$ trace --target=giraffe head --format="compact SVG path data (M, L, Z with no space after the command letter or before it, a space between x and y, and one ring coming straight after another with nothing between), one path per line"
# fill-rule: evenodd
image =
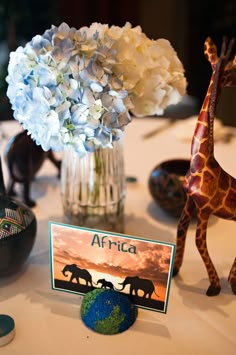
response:
M204 53L207 59L210 63L214 69L216 64L219 62L219 59L224 62L224 65L227 72L234 70L236 70L236 55L235 55L233 60L230 60L230 56L232 52L235 41L235 39L231 39L228 45L227 44L227 38L225 37L224 36L221 49L220 58L217 53L217 48L216 46L210 37L207 37L204 44Z
M207 59L211 64L213 66L217 64L219 57L218 59L217 48L216 46L210 37L207 37L204 44L204 53Z
M217 103L222 89L227 86L236 85L236 76L235 72L236 68L236 57L232 60L230 59L232 52L235 41L236 40L232 39L227 44L227 39L225 36L223 39L220 56L218 57L217 53L217 49L213 42L210 38L207 39L207 43L205 47L206 54L212 66L213 72L215 72L212 87L209 104L209 110L210 116L213 120L215 112Z

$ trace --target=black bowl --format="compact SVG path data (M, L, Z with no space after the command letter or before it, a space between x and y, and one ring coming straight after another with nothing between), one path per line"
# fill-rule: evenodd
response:
M5 195L0 195L0 277L8 276L18 272L28 257L33 247L35 241L37 226L35 215L33 213L27 206Z
M149 177L148 184L149 190L154 200L158 205L161 208L171 216L179 218L184 207L186 200L186 193L183 187L184 178L186 174L190 167L190 161L186 159L171 159L163 162L157 165L152 171Z

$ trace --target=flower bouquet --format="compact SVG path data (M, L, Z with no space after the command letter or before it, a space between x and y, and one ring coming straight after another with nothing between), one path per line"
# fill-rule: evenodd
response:
M37 35L28 43L10 54L7 79L8 86L7 93L14 112L14 118L19 121L35 142L45 150L64 151L64 157L62 167L62 189L64 210L68 216L86 216L77 223L85 225L87 217L99 215L116 219L123 215L123 204L125 193L123 158L116 141L121 142L124 128L131 120L130 112L137 116L160 115L168 105L178 103L185 93L186 83L183 66L169 42L165 39L151 40L144 34L139 26L133 28L129 22L124 27L112 26L94 23L89 27L84 27L77 30L63 23L59 27L53 26L42 35ZM105 229L117 230L113 223L112 227L104 225ZM91 225L97 227L97 221ZM113 163L114 158L120 162Z

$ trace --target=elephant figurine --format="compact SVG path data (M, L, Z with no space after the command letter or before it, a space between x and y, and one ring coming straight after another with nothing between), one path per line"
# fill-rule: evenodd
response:
M130 285L130 295L132 295L134 291L134 296L138 296L138 290L142 290L144 293L142 297L145 298L147 295L150 300L153 293L154 292L155 293L157 297L160 297L156 294L154 285L152 281L148 279L139 278L138 276L130 277L132 276L127 276L123 282L118 284L123 286L122 289L117 289L118 291L122 291L127 286L125 285Z
M30 207L34 207L36 205L36 201L32 200L30 196L30 192L31 184L35 177L38 171L39 171L46 159L49 159L53 165L57 168L59 178L60 176L61 161L57 159L52 150L45 152L42 147L36 144L28 134L26 130L25 130L10 139L7 144L4 154L9 174L9 181L7 189L8 196L15 196L16 194L14 189L15 183L20 183L23 187L23 200L26 205Z
M106 288L104 289L108 288L114 290L114 284L113 286L112 282L107 281L104 279L99 279L96 284L97 286L100 282L101 284L101 288Z
M63 268L62 272L65 277L68 277L67 272L71 272L71 276L69 282L72 282L75 278L78 284L80 283L79 280L80 278L86 281L86 286L89 286L89 283L92 287L92 277L90 273L85 269L81 269L75 264L70 264L72 265L67 265Z

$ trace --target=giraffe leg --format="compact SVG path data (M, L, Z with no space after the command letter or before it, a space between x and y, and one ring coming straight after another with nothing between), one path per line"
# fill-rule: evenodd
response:
M182 264L185 246L186 236L189 224L195 207L193 201L190 197L188 197L184 208L181 215L178 225L177 231L176 250L174 265L173 272L173 276L177 275Z
M205 214L199 212L198 217L198 222L196 232L196 245L204 263L207 270L210 283L210 285L206 293L208 297L209 296L214 296L219 294L221 289L221 288L218 275L209 255L207 247L206 237L207 225L209 217L209 215L206 216Z
M230 271L229 278L228 276L228 281L231 287L234 294L236 294L236 257L234 261L234 262Z

